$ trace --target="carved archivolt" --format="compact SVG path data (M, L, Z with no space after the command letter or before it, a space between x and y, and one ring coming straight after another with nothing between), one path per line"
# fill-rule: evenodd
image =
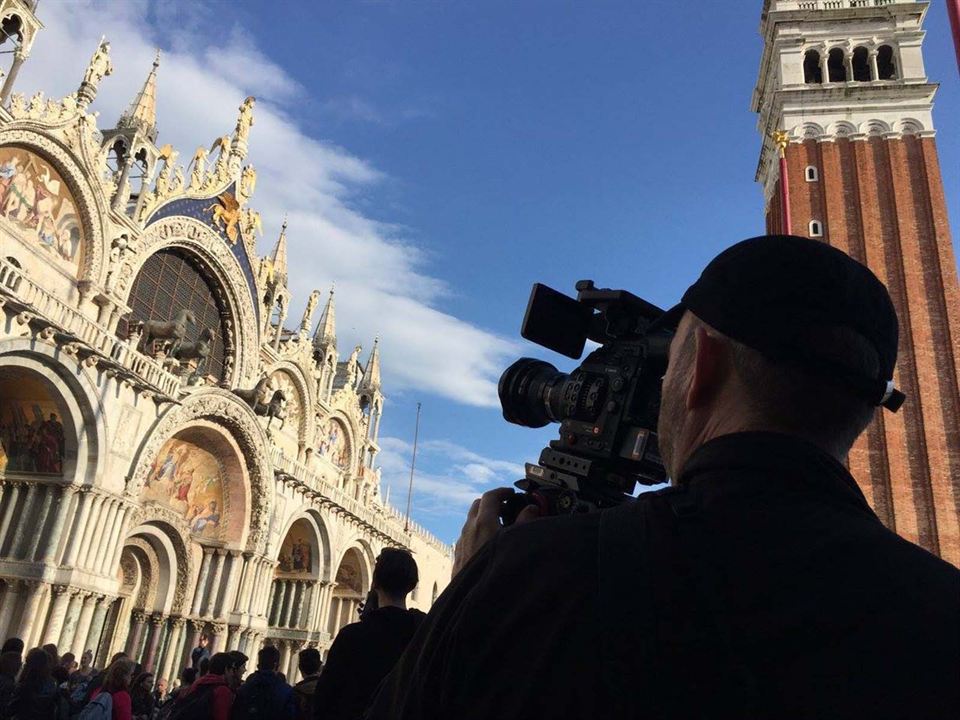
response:
M231 373L225 370L225 379L234 387L240 385L255 374L258 362L257 343L258 339L256 315L247 281L235 257L219 235L197 220L180 216L173 216L158 221L150 226L136 239L131 242L131 252L127 252L120 261L120 266L116 271L116 291L122 298L127 299L133 280L148 257L163 248L182 248L200 257L213 272L213 284L222 288L225 296L223 300L229 315L228 330L234 337L225 338L228 354L232 353L236 359ZM224 363L229 367L229 359Z
M267 538L267 527L273 492L273 472L268 458L269 450L263 430L249 407L230 392L213 388L205 388L190 395L178 406L171 407L160 420L137 455L134 468L127 485L127 494L133 498L139 497L150 469L165 441L193 420L203 419L225 428L234 438L242 453L250 483L250 530L246 544L247 551L264 552Z
M74 199L83 225L86 242L78 275L79 279L101 285L105 275L104 259L105 255L105 238L107 234L105 229L109 208L101 190L93 183L100 183L84 169L84 158L79 158L64 145L34 129L19 124L0 128L0 145L18 145L29 149L43 156L55 167L66 182ZM45 126L43 132L51 132Z

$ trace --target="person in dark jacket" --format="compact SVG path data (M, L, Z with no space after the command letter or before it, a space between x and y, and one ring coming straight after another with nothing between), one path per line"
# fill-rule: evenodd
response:
M268 718L280 720L295 720L296 705L292 688L288 685L281 674L277 672L280 661L280 652L275 646L265 646L258 653L257 670L250 675L238 691L233 716L234 720L244 720L258 718Z
M208 672L179 694L174 704L174 716L180 713L186 716L206 717L212 720L229 720L235 700L235 694L231 686L233 682L231 666L232 658L228 653L216 653L209 660ZM189 713L184 709L190 707Z
M198 640L198 644L191 652L191 666L200 670L202 660L211 658L210 651L208 647L209 643L209 637L205 634L201 634ZM201 675L204 674L201 670Z
M12 650L3 652L0 656L0 718L6 718L5 712L15 689L17 676L20 671L22 664L21 655L19 651Z
M308 720L314 717L314 705L313 700L322 665L320 653L316 648L307 648L300 651L298 657L298 668L302 678L294 687L294 692L297 705L297 720Z
M12 720L67 720L69 709L67 702L58 689L52 677L53 664L49 655L43 648L34 648L28 653L5 715Z
M360 622L347 625L339 632L329 651L324 669L317 683L314 698L314 717L318 720L352 720L359 717L367 706L381 681L388 674L411 640L425 615L420 610L406 609L406 597L416 586L419 580L416 562L408 551L395 548L385 548L377 558L373 575L372 588L377 593L377 609L365 611Z
M887 291L868 269L828 245L807 239L782 236L747 240L720 254L654 330L673 328L658 424L659 448L673 485L602 512L538 519L533 509L513 528L499 528L499 506L512 490L490 491L472 506L457 548L456 574L364 717L370 720L569 718L813 718L887 720L960 717L960 571L884 527L845 466L846 454L881 406L894 411L902 398L891 383L897 355L898 321Z

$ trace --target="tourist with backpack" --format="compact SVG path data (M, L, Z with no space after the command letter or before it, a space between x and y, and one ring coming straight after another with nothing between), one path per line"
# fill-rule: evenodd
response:
M234 660L229 653L217 653L210 658L208 673L199 678L175 700L168 716L171 720L229 720L235 696L234 692L231 688L234 672Z
M240 688L234 706L232 720L253 720L258 719L283 720L293 720L296 716L296 704L293 690L278 671L280 656L279 650L273 646L266 646L259 651L257 669Z
M130 693L131 685L135 668L135 663L127 658L123 657L112 663L106 671L101 686L94 691L90 701L80 714L79 720L132 720L132 701Z

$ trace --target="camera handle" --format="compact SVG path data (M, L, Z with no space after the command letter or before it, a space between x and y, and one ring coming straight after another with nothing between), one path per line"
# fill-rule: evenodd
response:
M551 503L545 494L538 490L531 490L526 492L515 493L501 502L499 514L501 524L505 527L514 524L521 511L528 506L532 505L537 506L540 512L540 518L558 513L551 510Z

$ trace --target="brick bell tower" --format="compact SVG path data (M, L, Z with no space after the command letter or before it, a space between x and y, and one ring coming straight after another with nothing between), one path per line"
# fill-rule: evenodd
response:
M763 0L761 27L764 47L753 105L764 140L756 178L765 189L768 232L784 232L822 239L868 265L888 287L900 317L900 350L895 381L908 398L900 413L879 412L850 455L849 466L881 521L904 537L960 567L960 293L936 145L932 109L938 85L927 80L922 51L923 23L930 3L907 0Z

